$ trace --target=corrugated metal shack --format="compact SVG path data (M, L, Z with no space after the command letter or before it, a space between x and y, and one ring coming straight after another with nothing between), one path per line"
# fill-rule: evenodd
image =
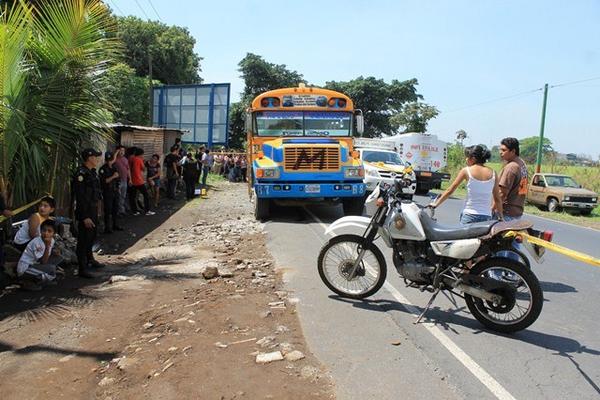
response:
M144 158L149 159L154 154L159 154L162 162L163 156L169 153L170 147L175 143L175 138L180 138L184 133L182 130L170 128L162 128L145 126L114 124L110 124L107 126L114 131L116 136L114 142L108 145L111 151L118 144L128 147L135 146L144 149Z

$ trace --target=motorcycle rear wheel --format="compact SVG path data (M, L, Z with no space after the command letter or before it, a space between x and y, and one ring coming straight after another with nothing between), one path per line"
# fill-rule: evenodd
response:
M504 281L514 285L514 293L503 293L507 299L505 304L493 305L486 301L472 296L465 293L464 298L469 310L478 321L491 330L504 333L511 333L525 329L535 322L541 312L543 304L543 292L537 278L532 271L518 261L504 258L491 258L479 262L471 269L470 274ZM512 321L510 316L515 317ZM522 306L527 303L527 307Z
M387 270L385 259L379 248L372 243L366 244L366 251L354 277L349 280L349 274L357 258L365 240L362 236L354 235L340 235L329 240L320 251L318 259L318 270L320 278L330 290L342 297L356 299L363 299L376 293L382 286L386 280Z

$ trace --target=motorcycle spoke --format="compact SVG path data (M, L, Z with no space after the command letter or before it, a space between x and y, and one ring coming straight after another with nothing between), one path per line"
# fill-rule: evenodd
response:
M323 260L324 270L330 281L337 287L341 287L346 292L359 294L367 291L376 284L380 271L372 266L378 266L378 262L374 254L367 249L357 267L353 278L349 280L349 276L353 269L360 253L358 244L345 242L333 246L329 248Z
M495 305L483 300L478 300L479 307L482 311L484 316L494 322L501 324L513 324L525 318L531 310L532 304L532 294L530 289L524 279L514 271L499 267L493 267L482 272L481 276L505 283L514 287L513 303L505 306L507 309L503 310L501 305Z

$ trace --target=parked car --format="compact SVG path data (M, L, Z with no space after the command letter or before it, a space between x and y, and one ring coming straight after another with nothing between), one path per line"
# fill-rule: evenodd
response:
M572 177L565 175L545 173L538 173L534 175L528 190L527 199L529 203L552 212L559 211L560 209L569 210L579 210L582 215L589 215L597 205L598 199L598 194L592 191L582 188Z
M379 139L357 138L354 143L354 147L358 151L365 170L365 181L367 194L371 193L381 181L392 186L396 177L402 175L407 165L401 158L398 153L394 151L394 143L383 141ZM415 172L409 174L409 178L416 182L405 189L405 193L414 194L417 186Z

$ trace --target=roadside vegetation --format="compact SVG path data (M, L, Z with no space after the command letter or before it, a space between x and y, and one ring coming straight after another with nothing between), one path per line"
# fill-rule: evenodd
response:
M194 51L195 40L186 28L166 25L158 21L145 21L135 17L117 17L103 0L52 0L31 2L20 0L0 1L0 191L13 209L28 203L47 193L54 195L62 208L68 205L70 175L78 163L79 150L87 146L98 147L109 138L107 124L115 122L145 125L149 123L149 84L200 83L200 57ZM148 77L150 63L153 67L152 77Z

